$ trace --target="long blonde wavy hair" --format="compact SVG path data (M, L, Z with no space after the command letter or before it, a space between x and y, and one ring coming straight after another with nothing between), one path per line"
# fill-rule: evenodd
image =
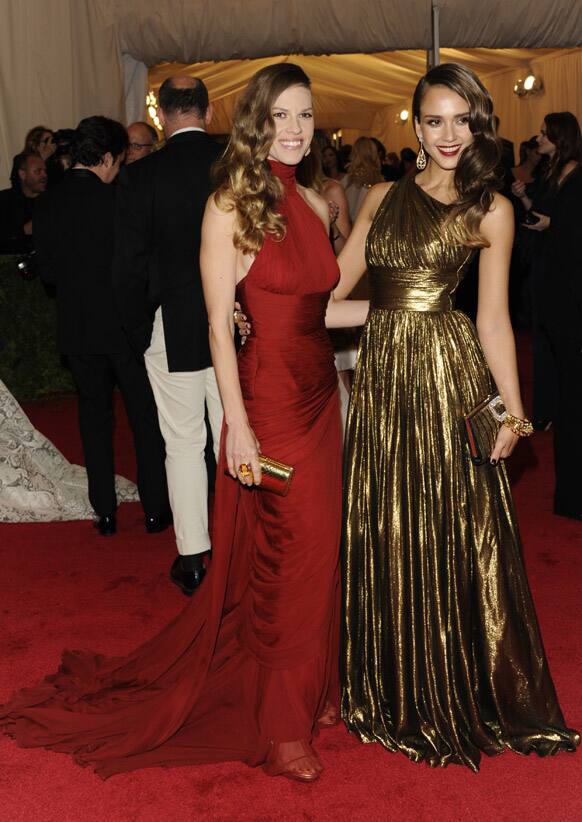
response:
M372 139L361 135L355 142L351 153L348 174L349 183L355 183L361 186L371 186L383 181L381 170L381 162L376 145Z
M284 218L278 211L278 206L283 194L282 183L272 174L267 160L276 130L272 109L277 98L291 86L300 85L310 88L310 80L299 66L289 63L280 63L263 68L254 75L237 103L231 136L225 153L215 165L213 175L217 189L215 195L217 205L224 210L236 212L236 222L233 240L235 247L245 254L257 254L261 248L266 234L282 239L285 235L286 226Z

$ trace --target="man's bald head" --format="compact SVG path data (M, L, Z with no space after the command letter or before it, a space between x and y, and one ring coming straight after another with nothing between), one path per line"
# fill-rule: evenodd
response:
M31 153L24 152L15 158L15 166L22 193L29 198L34 198L38 196L46 190L47 180L47 175L45 162L39 155Z
M203 82L197 78L181 75L176 75L168 78L163 82L159 90L159 105L167 119L175 116L194 115L203 120L209 107L209 100L207 88Z
M167 78L168 85L172 88L178 89L189 88L195 88L201 81L194 77L187 75L174 75Z

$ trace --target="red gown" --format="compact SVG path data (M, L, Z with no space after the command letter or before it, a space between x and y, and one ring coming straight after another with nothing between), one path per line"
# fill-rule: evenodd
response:
M285 192L280 209L287 221L287 235L281 242L268 238L237 292L254 330L239 356L240 380L249 420L265 455L296 467L288 497L246 487L224 474L224 438L215 496L212 563L206 579L185 609L159 634L125 658L108 658L85 651L66 651L59 671L34 688L17 692L0 711L3 730L24 747L40 746L69 753L81 764L90 764L102 777L139 768L239 760L255 765L274 760L278 743L311 739L325 703L338 703L338 562L341 516L341 428L333 352L324 325L326 303L339 273L323 224L296 190L294 168L273 162L272 171L282 180Z

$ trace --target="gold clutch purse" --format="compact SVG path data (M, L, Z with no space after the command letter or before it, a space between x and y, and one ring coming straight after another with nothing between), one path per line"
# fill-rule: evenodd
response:
M259 461L261 469L261 482L258 487L266 491L270 491L281 496L286 496L288 492L294 472L294 467L267 457L263 455L259 455ZM229 475L228 469L225 469L225 473Z
M463 417L463 434L471 460L476 465L481 465L489 461L501 425L507 416L507 412L500 396L496 393L492 393Z

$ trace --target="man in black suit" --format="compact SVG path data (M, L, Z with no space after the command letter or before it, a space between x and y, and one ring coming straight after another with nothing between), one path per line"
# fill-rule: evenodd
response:
M39 155L24 152L14 157L11 188L0 191L0 240L25 241L32 233L32 223L33 211L42 193L47 189L47 172L45 162ZM22 243L22 250L29 250L27 243Z
M208 481L204 456L206 442L205 409L209 416L216 454L222 421L222 408L209 352L207 315L204 302L199 265L202 218L210 190L210 167L220 154L219 147L205 131L212 116L205 84L194 78L177 76L165 80L159 91L160 116L167 142L162 149L126 167L120 176L117 209L117 246L114 281L123 322L135 350L144 356L158 410L160 425L166 444L166 470L179 555L174 562L169 576L189 596L204 578L203 554L211 548L208 530Z
M89 498L98 518L97 526L103 536L116 532L116 501L113 450L113 388L116 381L122 392L134 438L137 460L139 493L146 517L146 530L151 533L162 530L170 524L170 513L164 464L165 450L158 423L155 403L143 361L136 357L127 340L114 300L112 278L114 231L115 187L110 185L117 175L128 145L127 133L121 124L104 117L91 117L80 121L71 145L73 167L58 185L40 199L34 215L34 238L42 277L56 287L58 349L67 356L79 393L79 420L89 486Z

